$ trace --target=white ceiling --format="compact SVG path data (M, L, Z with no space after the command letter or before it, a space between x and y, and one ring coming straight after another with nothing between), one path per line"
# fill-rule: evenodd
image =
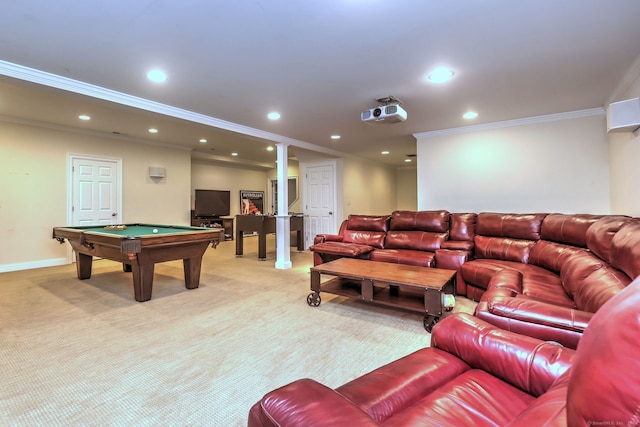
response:
M0 60L15 64L179 109L200 119L199 123L127 106L26 82L7 73L0 80L0 116L58 126L81 127L136 141L144 140L189 147L200 157L271 167L276 155L265 151L269 139L290 143L293 152L346 153L405 168L405 157L416 152L413 133L417 133L605 106L640 54L640 0L297 0L134 0L112 0L105 2L58 0L0 0ZM408 121L377 128L360 122L360 111L378 105L374 99L390 95L399 98L408 112ZM443 64L457 72L451 81L438 85L425 81L426 72ZM146 72L156 66L166 71L169 80L159 85L147 81ZM470 108L480 113L477 119L467 122L460 116ZM269 121L265 116L275 109L283 115L278 122ZM77 115L83 113L93 116L90 122L78 122ZM210 123L223 123L226 130L216 130ZM159 128L159 134L149 135L148 127ZM341 134L339 142L329 139L331 134ZM198 142L202 136L210 141L204 145Z

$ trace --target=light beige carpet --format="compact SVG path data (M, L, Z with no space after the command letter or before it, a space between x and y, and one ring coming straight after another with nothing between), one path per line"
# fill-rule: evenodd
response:
M204 258L200 289L185 290L181 261L156 265L152 300L144 303L134 302L130 273L123 273L120 264L105 260L95 260L92 279L82 281L76 278L74 265L0 274L0 426L244 426L250 406L268 391L301 377L310 377L334 388L379 366L429 344L429 336L422 326L422 315L324 294L320 307L309 307L306 302L312 256L310 252L292 252L293 269L275 270L274 237L269 236L267 261L257 261L257 237L245 238L245 257L235 258L235 241L222 242L217 249L209 249ZM456 311L473 311L474 304L459 297Z

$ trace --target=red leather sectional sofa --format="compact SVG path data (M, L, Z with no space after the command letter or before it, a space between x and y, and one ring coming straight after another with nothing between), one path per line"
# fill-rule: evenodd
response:
M315 265L339 257L347 256L377 261L402 263L457 270L456 292L479 302L475 315L502 328L542 339L555 341L574 349L592 316L599 308L640 274L640 219L625 216L576 214L450 213L444 210L431 211L397 211L385 216L351 215L343 222L338 235L317 235L311 248Z
M275 426L382 426L386 427L421 426L553 426L637 425L639 421L638 403L640 399L640 340L640 278L609 300L594 316L577 350L500 329L476 317L458 313L446 318L436 325L432 333L431 347L422 349L342 385L334 390L310 379L302 379L269 392L251 408L248 418L248 427Z

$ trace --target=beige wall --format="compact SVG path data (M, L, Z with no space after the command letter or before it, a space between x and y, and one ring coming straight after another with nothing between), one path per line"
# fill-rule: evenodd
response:
M375 164L347 157L344 161L343 178L343 191L342 198L344 219L350 214L385 214L390 213L396 208L397 200L397 177L396 170Z
M67 196L68 158L70 153L122 159L123 196L122 216L123 222L150 222L184 224L189 224L190 152L186 151L129 142L107 137L74 133L0 121L0 250L0 271L6 271L66 263L69 244L61 245L51 238L52 227L67 225ZM167 177L157 182L148 177L148 166L161 166L166 168Z
M267 172L262 170L244 169L240 167L232 167L214 163L194 159L191 163L191 189L190 193L191 201L191 208L193 209L195 202L195 189L230 190L230 195L231 211L230 216L234 216L240 214L240 191L244 190L265 192L265 198L267 193Z
M397 184L396 188L397 202L396 209L401 210L417 210L417 168L403 168L397 170Z
M611 161L611 201L612 211L617 213L640 217L640 161L640 131L635 132L609 133L608 138ZM619 96L611 101L618 101L640 97L640 65L637 64L635 77L632 77L630 86ZM640 57L636 63L640 63Z
M422 138L417 142L418 164L418 205L420 209L447 209L453 212L466 211L600 213L605 214L610 212L609 191L609 154L605 126L605 114L598 115L470 132Z

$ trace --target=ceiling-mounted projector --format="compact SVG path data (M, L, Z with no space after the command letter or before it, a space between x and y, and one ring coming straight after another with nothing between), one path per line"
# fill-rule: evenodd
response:
M366 123L372 125L383 125L402 122L407 119L407 113L400 105L400 101L390 95L389 97L377 99L382 105L366 110L361 113L361 120Z

